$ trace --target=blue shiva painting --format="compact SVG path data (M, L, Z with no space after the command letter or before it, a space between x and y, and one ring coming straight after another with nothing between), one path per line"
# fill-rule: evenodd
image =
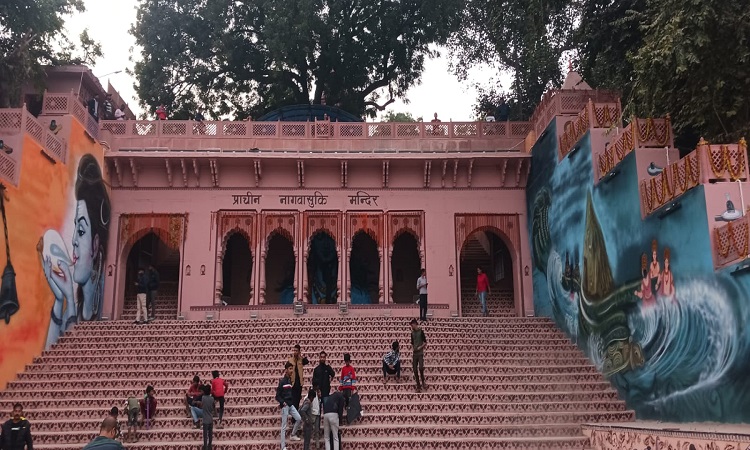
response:
M530 243L534 262L533 281L536 314L550 316L571 337L618 390L639 418L670 421L750 422L750 319L750 275L714 270L705 201L701 185L681 197L681 209L667 216L641 218L635 154L628 155L611 181L594 186L589 138L584 136L579 151L558 163L554 129L533 148L530 182L527 191Z

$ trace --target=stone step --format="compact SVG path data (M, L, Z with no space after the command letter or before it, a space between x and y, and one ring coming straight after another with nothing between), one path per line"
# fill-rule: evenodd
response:
M577 402L572 401L556 402L522 403L503 400L514 399L501 391L477 393L481 385L477 385L473 390L466 392L446 390L444 386L430 384L427 392L415 393L412 386L402 385L400 389L395 389L390 392L380 392L360 391L363 404L370 402L387 402L397 391L400 401L423 402L434 402L445 406L455 400L478 402L485 405L505 406L514 410L558 411L579 410L606 411L608 407L620 412L625 409L624 403L617 400L605 400L593 402L588 400ZM42 397L52 404L69 401L75 404L96 402L97 405L113 404L113 399L125 399L129 396L140 395L141 389L97 389L82 392L76 397L74 393L63 391L38 390L33 392L19 391L3 391L1 401L12 409L12 401L24 402L36 401ZM255 389L239 388L232 390L231 396L239 403L245 402L254 404L262 402L272 404L274 400L275 389L271 388ZM157 399L174 406L181 404L185 394L185 389L162 389L156 386Z
M207 365L199 366L191 365L191 369L160 367L134 373L126 368L118 371L106 370L90 370L86 373L87 379L107 381L117 378L138 380L151 378L185 380L191 379L196 374L209 378L209 374L216 367ZM492 375L487 366L479 364L471 365L458 365L435 364L430 361L426 361L426 370L432 375L446 375L460 377L480 375ZM32 381L47 380L52 378L62 380L80 377L80 372L73 370L58 370L46 372L36 371L26 371L18 375L17 381ZM241 378L275 377L265 368L219 368L222 377L236 384ZM507 358L502 360L504 366L517 366L525 367L531 364L543 365L551 363L542 358ZM376 359L372 365L357 364L356 371L360 377L380 376L382 367ZM576 366L590 366L584 358L573 354L570 358L552 359L555 363L563 362L567 365ZM402 373L407 374L411 372L411 360L402 360ZM312 368L308 366L305 372L310 377ZM242 364L242 366L252 366L263 362Z
M342 440L375 439L387 436L394 438L409 435L425 436L429 434L432 439L481 438L505 438L574 437L582 434L580 426L562 424L539 426L470 425L436 427L432 425L394 423L386 424L368 424L366 416L360 423L342 426ZM214 441L248 441L277 439L279 435L279 426L259 426L253 423L250 427L214 429L213 434ZM140 429L139 438L144 441L169 443L198 441L202 439L202 430L187 426L171 428ZM45 445L54 444L85 444L99 434L90 430L78 431L69 430L39 431L35 430L33 435L35 444ZM275 425L279 424L280 420L277 416Z
M429 433L424 436L403 436L396 439L392 436L367 439L351 439L343 438L342 450L412 450L416 448L435 450L454 450L458 449L485 450L565 450L572 449L579 450L588 448L588 438L583 437L517 438L474 438L470 437L450 438L431 437ZM279 450L279 438L271 440L247 440L214 442L213 450L244 450L250 448L254 450ZM153 449L166 450L189 450L202 448L202 440L174 443L141 441L137 443L126 445L129 450ZM80 450L82 444L56 444L34 445L35 450ZM302 442L287 441L287 449L302 449Z
M432 423L439 426L448 426L448 424L479 424L490 423L500 425L536 425L570 423L593 423L618 422L634 420L634 412L627 411L588 412L584 411L558 412L532 412L526 413L495 411L488 415L486 405L465 402L461 404L456 402L449 404L451 410L428 403L418 403L414 405L400 404L395 405L391 402L367 402L367 422L378 423ZM87 420L95 423L94 431L111 406L117 406L122 410L124 402L111 402L101 408L82 405L73 410L61 404L59 409L49 406L32 410L24 415L37 426L37 421L41 420L74 426L73 422ZM278 409L274 406L253 404L238 405L229 397L225 410L225 422L228 427L244 427L251 421L260 424L269 421L279 423ZM188 418L183 405L164 405L159 403L159 420L153 427L170 427L170 423L191 423L192 419ZM58 420L64 416L68 421Z
M498 383L527 375L530 380L537 377L548 377L554 375L565 377L588 375L594 376L599 374L589 366L569 367L550 367L540 366L532 369L527 367L515 368L509 368L481 373L463 373L438 371L426 369L427 376L437 383L449 383L451 379L469 379L471 383ZM85 389L93 379L87 375L85 381L79 377L69 382L55 373L51 373L49 379L37 381L19 380L9 382L7 389L14 391L33 390L38 389L47 390L56 386L74 389ZM273 389L278 381L279 375L267 372L257 376L236 377L228 380L234 388L249 388L266 386ZM143 385L143 375L136 379L122 379L128 372L112 372L112 377L108 379L96 380L99 386L109 388L136 388ZM372 385L377 387L382 381L382 372L359 372L358 378L360 387ZM187 384L192 377L188 376L183 378L154 378L163 388L181 388L183 384ZM411 368L403 368L401 377L406 380L413 380L413 374ZM312 374L306 373L303 381L309 381ZM337 386L336 380L332 385Z

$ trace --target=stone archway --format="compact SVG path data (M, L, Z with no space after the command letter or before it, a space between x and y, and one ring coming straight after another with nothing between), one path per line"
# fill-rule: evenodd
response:
M477 263L464 263L462 268L462 252L466 258L467 245L473 246L475 253L481 250L486 254L483 265L490 266L484 269L495 287L491 301L503 306L495 312L507 315L519 315L523 313L523 279L521 273L521 234L518 214L463 214L455 216L456 226L457 285L459 304L459 311L469 310L468 303L480 304L475 294L476 282L476 267L470 268L466 265L477 265ZM502 275L496 270L502 268ZM463 308L466 302L468 308Z
M336 240L330 234L322 229L313 234L309 240L309 248L307 252L306 268L307 272L307 284L306 289L307 301L312 304L336 304L339 296L339 257Z
M462 301L461 308L463 316L479 316L481 312L480 304L475 295L476 290L477 268L481 268L489 279L491 288L491 293L487 301L489 316L512 315L514 310L513 281L513 263L509 249L498 233L494 229L476 230L468 236L461 249L459 256L459 273L460 289Z
M290 236L280 231L276 231L269 235L266 246L266 254L264 266L265 282L264 302L267 304L292 304L295 300L295 286L296 260L293 241Z
M404 230L393 240L390 265L391 295L392 302L404 304L413 303L416 292L416 282L420 275L422 265L418 238L411 232Z
M376 238L364 230L359 230L352 239L350 258L349 257L350 301L353 304L375 304L379 303L380 295L381 273L381 261L379 247Z
M250 305L252 296L252 283L253 257L250 238L241 230L233 230L228 233L223 241L222 252L222 269L220 274L221 278L221 301L228 305Z

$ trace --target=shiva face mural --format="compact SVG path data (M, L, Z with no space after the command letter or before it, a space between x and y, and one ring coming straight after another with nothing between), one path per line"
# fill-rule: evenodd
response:
M99 164L92 155L86 154L79 160L75 184L75 202L71 210L72 227L68 228L71 232L61 234L56 230L47 230L37 246L46 279L54 297L50 324L46 342L47 349L70 326L81 320L95 320L101 317L104 282L104 264L108 240L111 209L109 197ZM68 234L67 239L62 236Z
M530 244L534 259L533 282L536 315L550 315L613 384L639 418L679 421L750 422L750 333L750 275L714 270L703 186L698 186L680 198L681 207L670 215L641 218L637 171L634 154L629 154L618 167L618 176L594 186L589 139L585 136L578 152L558 162L554 130L550 130L550 138L539 140L532 152L532 170L527 192Z

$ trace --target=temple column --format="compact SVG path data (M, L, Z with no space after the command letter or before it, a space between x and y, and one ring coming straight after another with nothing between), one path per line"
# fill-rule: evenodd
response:
M342 291L343 270L343 256L340 245L337 245L336 250L337 258L338 262L337 283L337 303L342 301L342 299L346 300Z
M379 261L380 265L379 284L379 300L378 298L380 304L384 304L385 302L385 259L383 256L384 253L382 247L378 249Z
M393 303L393 275L390 271L393 264L391 264L393 251L393 246L391 245L388 252L388 260L385 266L389 269L388 276L388 294L387 303Z
M223 288L223 249L220 247L218 247L215 268L215 293L214 304L217 305L221 304L221 300Z
M311 303L311 299L309 283L309 275L306 269L307 264L307 260L309 257L309 242L307 247L302 249L303 257L300 266L300 270L302 285L301 292L302 298L304 303Z
M294 293L293 294L293 303L299 301L300 287L300 267L299 252L298 248L294 247L294 258L296 270L295 281L293 284Z
M261 253L259 269L259 304L266 304L265 295L266 284L265 275L266 248L264 248Z
M351 279L350 275L348 271L349 266L348 262L350 261L352 248L350 246L346 251L346 258L344 266L345 270L347 270L346 287L346 296L344 300L346 302L351 302L351 298L352 294L351 289Z
M249 292L248 305L253 305L254 293L254 288L253 284L254 278L254 272L255 270L253 258L253 250L251 242L249 240L248 245L250 252L250 260L251 268L249 276L250 277L249 282ZM222 272L223 275L223 269Z

